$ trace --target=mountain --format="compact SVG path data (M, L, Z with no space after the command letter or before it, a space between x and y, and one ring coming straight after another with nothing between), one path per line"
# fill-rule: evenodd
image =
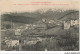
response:
M71 10L61 11L62 10L58 11L60 10L55 11L51 10L47 10L46 12L42 12L42 13L39 11L31 12L17 13L3 14L1 18L2 20L7 21L12 21L18 23L16 22L25 23L33 23L40 20L44 18L47 19L53 19L60 20L73 19L78 19L79 13L79 12L75 10Z
M75 12L70 12L59 18L58 20L66 20L64 21L70 20L74 20L79 19L79 12L77 11L73 11Z
M17 16L6 14L2 15L2 16L1 20L6 21L10 21L18 23L20 22L21 23L32 23L36 21L37 21L37 19L30 17L21 16Z
M44 19L48 19L52 20L50 19L55 20L61 20L62 21L63 20L68 21L66 20L79 19L79 11L75 10L65 10L67 11L57 10L54 11L50 9L46 11L41 11L39 10L34 12L30 12L16 13L17 12L13 13L6 13L1 15L1 25L3 25L3 26L7 24L10 24L12 22L17 25L14 26L19 25L20 26L26 24L31 24L40 22L42 18L43 19L44 17ZM4 22L5 22L5 23L4 24Z

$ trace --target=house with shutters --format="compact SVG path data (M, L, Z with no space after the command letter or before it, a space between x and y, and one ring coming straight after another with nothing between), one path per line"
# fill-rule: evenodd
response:
M71 26L74 26L79 24L79 20L71 20Z

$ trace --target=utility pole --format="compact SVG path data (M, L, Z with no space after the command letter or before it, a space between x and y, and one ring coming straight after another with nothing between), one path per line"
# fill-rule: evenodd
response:
M22 49L22 40L21 35L22 37L21 32L21 31L22 30L18 29L16 30L15 31L15 36L17 36L17 40L19 40L19 51L23 50Z
M22 40L21 35L22 37L21 32L20 30L19 41L19 51L23 50L22 49Z
M21 34L20 36L19 43L19 51L23 50L22 49L22 43L20 42L22 42L21 38Z

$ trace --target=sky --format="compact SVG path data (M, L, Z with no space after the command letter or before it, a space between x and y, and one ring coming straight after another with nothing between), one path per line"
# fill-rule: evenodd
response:
M5 12L32 12L38 10L38 9L43 9L46 10L46 9L62 9L62 10L68 10L69 9L79 10L79 0L0 0L0 11L1 11L1 13L5 13ZM31 2L52 2L47 4L56 4L56 5L24 5L24 4L35 4ZM67 5L59 5L59 4L67 4ZM42 4L42 3L37 3L37 4ZM23 4L23 5L19 5L19 4ZM17 4L15 5L15 4ZM43 4L44 4L44 3Z

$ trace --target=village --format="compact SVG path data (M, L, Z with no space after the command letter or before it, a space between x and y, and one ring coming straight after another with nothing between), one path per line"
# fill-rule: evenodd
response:
M14 39L9 36L10 37L4 37L4 40L3 41L6 45L7 46L2 50L4 50L5 49L6 51L6 49L5 48L9 48L7 50L9 50L13 49L11 50L17 51L15 50L19 51L17 50L22 50L22 46L27 45L34 45L38 43L39 42L41 42L46 41L47 37L44 33L44 31L48 30L52 28L59 27L61 27L62 30L68 30L73 27L77 27L78 28L79 27L79 23L78 19L74 20L63 21L62 19L62 21L58 20L42 19L39 21L39 22L31 24L26 24L23 26L19 26L21 27L15 28L16 29L11 28L11 31L13 31L13 35L15 38ZM51 37L47 39L55 39L55 36L53 35L51 36L49 36ZM4 32L8 30L9 29L5 30L0 31L3 32ZM48 51L46 50L48 49L44 48L45 51ZM44 38L42 37L45 36ZM43 34L42 32L43 30Z

